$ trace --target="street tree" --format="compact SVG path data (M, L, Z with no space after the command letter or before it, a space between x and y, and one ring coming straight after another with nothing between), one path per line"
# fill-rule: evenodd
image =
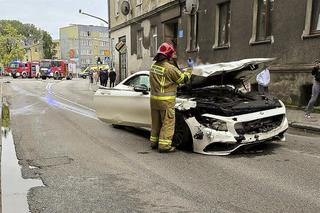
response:
M0 63L6 66L7 65L13 60L19 60L23 59L25 52L22 42L23 38L23 36L18 33L17 29L13 27L10 23L0 23Z

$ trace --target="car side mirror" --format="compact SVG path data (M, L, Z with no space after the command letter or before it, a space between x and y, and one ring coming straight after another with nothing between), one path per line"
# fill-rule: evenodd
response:
M142 85L138 85L134 86L134 91L139 92L141 92L146 95L150 93L148 92L149 90L147 86L143 84Z

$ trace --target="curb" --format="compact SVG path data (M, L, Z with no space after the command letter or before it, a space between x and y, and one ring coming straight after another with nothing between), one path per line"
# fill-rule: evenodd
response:
M315 125L299 122L292 122L288 125L291 127L300 129L309 130L319 133L320 133L320 127L319 125Z

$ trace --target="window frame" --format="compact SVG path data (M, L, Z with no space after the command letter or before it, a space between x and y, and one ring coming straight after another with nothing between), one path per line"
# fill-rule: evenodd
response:
M313 6L314 0L307 0L306 10L305 21L305 27L301 36L301 40L311 38L320 37L320 30L314 31L311 30L312 25L313 11ZM318 22L320 21L319 19Z
M153 57L157 54L158 44L158 29L157 25L153 25L152 27L151 25L150 32L150 56Z
M199 51L198 38L198 32L199 16L197 11L195 14L189 14L187 18L188 18L187 25L187 40L186 51L189 52L195 52Z
M253 10L253 14L252 31L252 35L249 42L250 45L263 44L270 43L274 43L274 37L272 34L272 13L271 16L269 11L268 15L269 14L267 18L268 19L268 23L267 24L266 22L264 27L267 28L267 25L269 25L269 27L270 28L266 29L266 33L267 34L268 29L270 31L268 36L267 35L264 37L266 38L262 40L258 40L257 36L258 32L258 24L259 2L261 0L254 0ZM270 0L267 1L270 3Z
M141 85L143 84L141 84L133 85L133 86L129 83L131 82L138 78L145 77L148 79L149 79L149 75L147 74L139 74L137 75L136 75L124 82L123 85L128 86L134 88L134 86ZM148 81L148 85L146 85L150 90L150 81Z
M143 13L142 9L144 8L142 8L143 2L143 0L136 0L136 16L141 16Z
M138 31L137 29L137 37L136 35L137 39L137 59L141 59L143 54L143 29L139 29ZM142 35L141 36L141 37L138 36Z
M213 49L216 50L221 49L225 49L230 48L231 44L231 23L231 1L229 0L220 3L216 5L216 9L215 24L215 28L214 26L215 32L215 42L213 46ZM229 4L229 12L227 20L229 21L228 23L229 25L228 30L228 34L226 37L228 38L228 42L226 44L222 45L219 44L220 36L220 28L221 10L221 6L225 4Z

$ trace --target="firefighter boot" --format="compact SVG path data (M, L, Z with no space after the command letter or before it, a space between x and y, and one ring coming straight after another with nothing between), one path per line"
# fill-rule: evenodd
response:
M165 149L160 149L158 150L160 154L161 153L169 153L177 151L175 150L177 149L173 146L169 147L171 148Z

